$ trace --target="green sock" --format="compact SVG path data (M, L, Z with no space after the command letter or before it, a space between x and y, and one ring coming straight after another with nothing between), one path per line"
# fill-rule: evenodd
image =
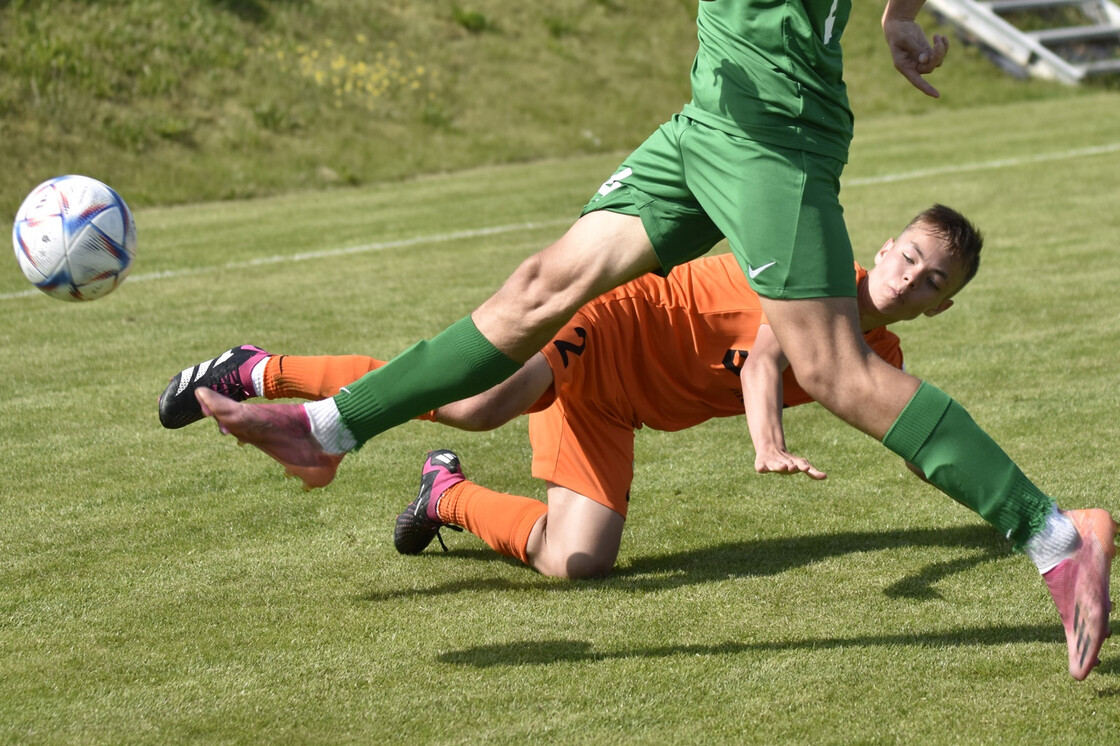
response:
M957 402L934 386L923 382L883 439L884 445L922 470L928 481L959 502L977 513L1019 546L1042 528L1054 502L1030 481L999 446L983 431Z
M419 415L451 402L469 397L486 390L509 377L522 366L504 354L482 335L469 316L452 325L432 339L415 344L384 365L343 388L334 398L343 422L357 442L358 448L374 436Z

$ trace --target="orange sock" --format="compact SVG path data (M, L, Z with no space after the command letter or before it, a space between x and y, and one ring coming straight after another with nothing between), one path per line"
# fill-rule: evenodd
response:
M530 533L537 522L547 511L547 505L535 499L493 491L468 481L462 481L449 488L439 500L438 511L441 519L448 523L459 526L476 535L502 555L513 557L528 565L527 546Z
M342 387L357 380L367 373L384 365L386 361L359 355L318 356L275 355L268 358L264 373L264 397L268 399L296 398L312 400L320 400L337 395ZM434 421L434 415L430 412L417 418Z
M356 380L370 371L382 366L384 362L370 357L354 355L342 356L299 356L277 355L269 358L264 373L264 396L269 399L296 398L319 400L336 395L343 386Z

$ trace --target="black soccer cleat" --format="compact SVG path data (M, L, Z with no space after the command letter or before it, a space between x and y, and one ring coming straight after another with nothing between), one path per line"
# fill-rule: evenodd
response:
M187 368L172 378L158 401L159 420L165 428L176 429L201 420L204 416L195 395L195 390L203 386L240 402L258 394L253 390L251 375L254 366L270 354L264 350L252 345L243 345L228 350L215 358Z
M397 518L393 537L394 545L399 553L411 555L417 554L424 550L434 538L438 538L442 549L448 551L439 530L445 526L457 531L463 531L460 527L445 523L438 516L435 503L447 489L465 479L457 455L449 450L437 450L429 452L422 468L421 484L418 495Z

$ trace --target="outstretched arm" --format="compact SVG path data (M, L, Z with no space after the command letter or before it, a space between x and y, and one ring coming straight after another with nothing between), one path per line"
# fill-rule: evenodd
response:
M512 376L488 390L466 399L444 405L435 410L435 421L455 428L472 431L483 431L495 429L529 410L541 397L553 383L552 371L544 354L538 352Z
M827 476L805 459L791 454L786 447L782 422L783 395L782 373L788 363L769 325L763 324L759 329L755 342L742 368L740 376L749 430L756 451L755 468L760 473L772 472L786 474L804 473L814 479L823 479Z
M926 0L888 0L882 19L882 26L895 68L917 88L931 97L938 98L940 93L923 78L941 65L948 50L948 39L940 34L934 34L932 47L915 18Z

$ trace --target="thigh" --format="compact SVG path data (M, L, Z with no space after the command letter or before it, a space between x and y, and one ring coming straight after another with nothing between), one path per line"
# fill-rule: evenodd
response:
M732 250L753 288L763 297L787 299L854 296L856 290L853 268L854 258L838 196L842 161L803 151L777 147L728 134L697 124L682 135L681 144L689 169L689 186L702 206L727 237Z
M917 389L919 381L883 360L865 344L858 327L858 313L855 300L846 298L824 298L801 300L762 299L763 309L798 381L809 395L843 420L878 440L882 439Z
M658 261L640 220L633 216L604 211L597 211L583 216L556 242L524 261L495 293L471 315L478 329L495 346L514 360L525 361L542 347L584 303L623 283L658 267Z
M582 310L540 351L552 372L554 400L548 408L530 414L529 432L533 453L533 476L569 488L596 501L625 516L633 474L635 415L618 376L618 357L626 348L621 331L611 318L593 306Z
M529 415L529 433L533 451L532 476L569 488L609 508L624 518L628 509L629 491L633 476L634 431L631 427L605 418L570 400L559 399L546 409Z

